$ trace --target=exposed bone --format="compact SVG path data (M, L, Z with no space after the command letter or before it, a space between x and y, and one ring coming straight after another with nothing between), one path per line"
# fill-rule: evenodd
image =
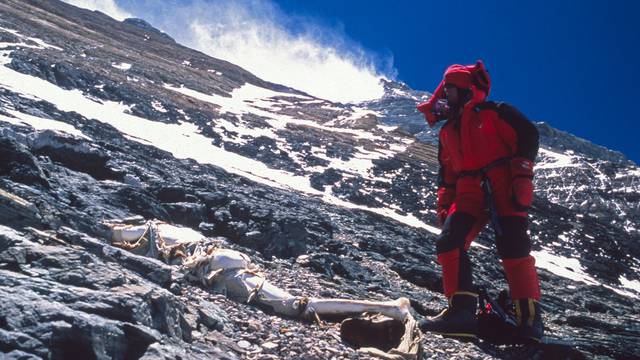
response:
M380 302L361 300L331 299L311 298L303 314L306 317L308 313L312 311L320 316L327 315L354 315L368 312L381 314L397 320L404 321L409 314L410 302L407 298L402 297L392 301Z
M216 249L206 256L192 257L186 260L184 267L191 270L202 264L207 264L210 271L224 269L226 275L220 276L216 273L217 280L223 282L228 295L240 301L247 298L249 303L253 302L267 306L278 314L290 317L300 317L312 320L315 316L348 316L367 312L378 313L402 321L409 315L410 301L406 298L401 298L391 301L380 302L360 300L308 298L303 307L300 299L274 286L256 272L246 255L236 251L224 249ZM208 283L209 273L199 275L208 279L202 283Z
M276 314L287 317L314 320L321 324L321 317L347 317L367 313L377 313L402 322L405 326L405 334L399 347L386 353L376 349L370 349L369 355L392 359L417 359L416 355L421 351L420 333L410 312L410 300L403 297L390 301L378 301L311 298L294 296L268 282L246 254L228 249L201 246L198 242L203 238L189 229L179 228L157 221L149 221L141 225L108 224L112 230L112 241L114 245L133 250L138 250L147 245L146 256L164 259L169 262L180 254L185 255L186 245L195 243L192 254L185 258L181 267L188 279L201 282L203 286L211 288L237 301L255 304L269 309ZM180 236L187 236L186 240Z

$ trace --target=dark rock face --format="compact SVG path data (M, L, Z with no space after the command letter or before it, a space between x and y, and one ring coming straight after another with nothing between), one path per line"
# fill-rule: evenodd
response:
M418 316L436 315L445 304L435 252L436 234L381 216L383 212L433 225L438 152L434 144L438 128L427 130L414 105L429 96L397 82L385 82L385 97L365 104L335 104L259 79L239 67L181 46L143 20L129 19L121 23L99 14L56 1L4 1L0 1L0 35L2 42L30 44L7 46L7 68L65 89L77 90L95 102L126 104L128 113L161 124L192 124L217 147L268 166L272 170L306 179L320 194L264 185L208 164L181 158L79 112L61 110L59 105L0 85L0 116L11 121L0 121L0 351L10 357L75 358L288 358L362 358L339 339L337 326L323 328L289 319L279 319L249 305L234 302L184 279L178 268L107 245L110 235L102 221L132 217L153 218L198 230L224 246L247 253L271 282L295 295L386 300L407 296ZM594 357L632 358L640 353L637 293L623 287L623 281L639 281L640 255L637 225L640 221L638 168L618 155L538 123L547 152L541 152L535 181L537 186L530 227L534 251L560 256L554 264L577 281L539 267L547 334L573 342L575 352ZM433 336L424 337L425 351L434 358L543 358L536 348L505 348L461 343ZM507 287L489 229L480 235L471 251L475 282L494 293ZM280 94L251 104L256 113L240 113L166 89L165 84L229 98L237 88L247 84ZM17 124L21 114L72 126L85 136ZM336 199L378 213L333 205ZM43 47L27 37L37 38L63 50ZM355 116L353 107L374 112ZM579 260L579 265L562 263L563 258ZM132 64L129 70L115 68L120 63Z
M40 185L46 187L50 186L43 171L38 165L33 155L27 149L24 145L20 144L9 138L3 138L0 144L0 175L6 176L12 180L18 182L28 185Z
M0 280L2 327L0 338L0 348L21 351L29 354L57 359L70 358L138 358L145 354L150 345L161 341L177 349L186 348L185 343L193 343L192 329L184 318L186 310L179 299L149 279L167 285L170 281L170 270L162 281L155 280L157 276L144 271L145 266L156 273L165 266L156 261L122 253L123 259L112 256L122 250L110 248L94 239L86 238L82 240L103 249L95 254L75 249L71 245L81 245L81 240L66 240L79 235L67 230L39 239L39 233L21 233L0 225L0 257L2 265ZM212 309L201 316L205 324L212 324ZM223 354L220 348L208 347L212 354ZM217 320L222 323L223 315L218 315ZM155 263L153 267L144 264L149 262Z
M123 24L130 25L134 26L141 29L146 33L156 34L161 37L172 42L175 42L175 40L165 33L157 29L143 19L135 18L129 18L122 20Z
M324 186L328 185L332 185L341 180L343 176L339 172L332 168L329 168L324 171L320 173L313 174L310 178L310 182L312 187L320 191L324 191Z
M35 155L48 156L52 161L60 163L71 170L83 172L99 180L108 180L123 181L124 174L108 167L108 163L110 159L109 155L104 151L99 148L75 138L71 136L66 137L60 134L48 130L39 133L35 136L29 138L30 145Z
M555 129L548 124L540 121L536 126L540 135L546 145L553 149L556 149L560 151L569 150L582 154L587 157L595 159L604 160L614 163L627 163L629 162L623 154L592 143L584 139L579 138L566 132Z

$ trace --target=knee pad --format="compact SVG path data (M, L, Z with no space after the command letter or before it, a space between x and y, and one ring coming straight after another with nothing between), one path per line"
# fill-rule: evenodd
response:
M472 229L475 222L476 218L468 214L460 212L454 212L447 220L442 231L436 243L436 248L437 254L439 254L451 251L455 249L459 249L464 248L466 238Z
M519 216L512 216L508 217L500 217L499 222L502 228L503 234L500 236L496 236L496 244L499 255L501 259L513 259L526 257L530 254L531 244L530 239L527 233L527 218Z

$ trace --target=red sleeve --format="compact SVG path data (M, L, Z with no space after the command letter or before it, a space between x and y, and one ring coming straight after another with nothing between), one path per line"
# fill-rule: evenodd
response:
M438 118L432 111L435 104L437 100L444 97L444 82L442 80L428 101L421 103L417 105L417 109L422 112L430 127L434 127L435 123L445 118Z

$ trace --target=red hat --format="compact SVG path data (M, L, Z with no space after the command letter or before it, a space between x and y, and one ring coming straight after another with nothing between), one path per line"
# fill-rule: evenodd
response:
M482 100L489 94L491 83L489 75L482 61L478 60L475 65L461 65L457 64L449 66L445 72L444 77L428 101L418 105L417 109L424 114L429 125L433 127L435 123L442 119L437 117L432 111L436 101L444 96L444 85L448 83L456 86L460 88L471 89L474 85L474 97Z
M472 66L467 66L455 64L448 67L444 75L444 80L445 84L452 84L460 88L470 88L472 84L472 75L471 70Z

